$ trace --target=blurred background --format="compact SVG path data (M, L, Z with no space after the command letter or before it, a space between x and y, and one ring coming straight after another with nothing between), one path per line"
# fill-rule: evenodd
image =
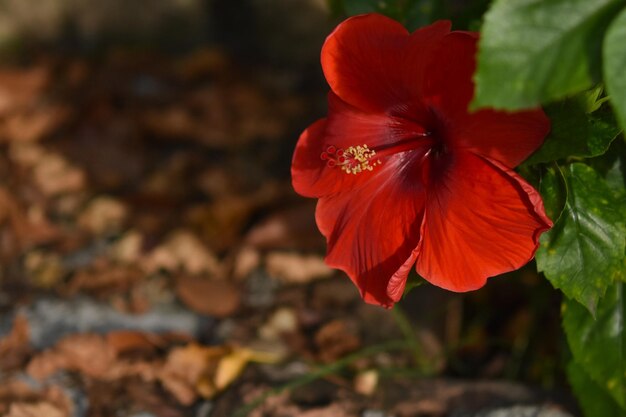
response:
M535 271L535 265L490 281L484 289L468 294L453 294L425 284L415 289L392 311L364 304L347 277L323 265L324 241L314 224L315 201L300 198L290 189L290 158L301 130L326 113L326 86L319 63L319 52L326 35L347 15L361 12L372 1L276 0L0 0L0 416L123 416L147 417L268 416L544 416L578 415L561 369L568 355L559 326L559 295ZM412 14L401 13L383 1L375 3L384 13L408 16L404 23L412 29L441 17L453 18L454 29L477 29L488 1L419 1L411 3Z

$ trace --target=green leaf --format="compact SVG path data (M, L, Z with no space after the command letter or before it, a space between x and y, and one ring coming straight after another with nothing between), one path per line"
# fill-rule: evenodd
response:
M604 180L590 167L581 163L574 163L562 168L567 194L565 206L560 217L551 230L540 237L541 243L536 255L537 266L554 286L561 289L567 296L578 301L594 312L599 298L603 295L606 289L622 271L626 242L625 210L621 202Z
M565 184L563 175L559 167L555 164L553 167L549 167L543 177L541 178L539 190L542 196L546 213L553 222L557 222L565 206L567 199L567 190Z
M575 361L571 361L567 367L567 372L569 381L578 400L580 405L584 412L586 417L622 417L624 413L615 401L605 389L591 379L590 377Z
M608 185L618 198L622 199L622 205L626 207L626 141L622 140L615 140L610 146L608 151L601 156L588 160L589 165L604 178L606 179Z
M626 155L620 155L614 162L606 174L607 183L611 188L618 196L622 200L622 204L626 206Z
M601 85L599 85L581 94L583 100L582 101L586 113L592 113L600 109L603 104L609 99L607 96L603 95L604 87Z
M595 318L580 304L572 300L565 300L563 306L563 323L573 357L579 367L583 369L590 378L598 384L600 388L608 392L617 403L626 410L626 329L625 325L626 305L626 283L616 282L607 289L606 295L599 302ZM601 417L606 414L594 414Z
M440 15L440 9L444 2L436 2L432 0L414 0L409 3L403 14L405 22L405 25L410 32L429 24L436 19L433 17Z
M471 105L473 109L485 107L513 110L532 107L588 89L599 79L602 36L608 24L623 2L618 0L496 0L486 15L479 46L478 67L475 77L476 85L476 95Z
M426 283L427 281L416 273L412 272L408 275L407 280L403 294L403 298L411 291L415 288L420 286Z
M611 24L607 32L604 42L603 58L606 87L609 94L610 100L616 112L622 127L626 129L626 78L624 74L626 67L626 35L626 10L625 8Z
M571 99L547 106L545 110L551 121L551 131L541 148L530 157L525 163L530 164L542 163L570 157L593 157L603 154L620 132L619 128L610 109L603 107L592 113L586 113L584 108L585 102L581 100Z

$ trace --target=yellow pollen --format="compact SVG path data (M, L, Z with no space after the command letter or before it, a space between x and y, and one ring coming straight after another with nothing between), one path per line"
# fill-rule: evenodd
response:
M340 165L342 170L348 174L357 174L366 171L373 171L374 167L381 164L380 159L372 162L372 158L376 155L376 151L369 149L365 143L364 145L351 146L344 150L344 155L346 158L346 162Z

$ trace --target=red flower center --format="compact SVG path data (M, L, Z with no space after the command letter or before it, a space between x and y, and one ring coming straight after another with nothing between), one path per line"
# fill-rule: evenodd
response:
M350 146L345 149L330 145L320 155L321 161L326 161L326 165L331 168L337 167L348 174L356 174L367 171L373 171L374 167L382 164L381 157L393 155L394 154L431 146L435 142L430 132L416 134L413 137L395 142L383 144L379 146L371 148L366 144Z

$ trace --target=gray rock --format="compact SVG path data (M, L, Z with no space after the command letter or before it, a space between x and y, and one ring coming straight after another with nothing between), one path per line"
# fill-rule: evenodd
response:
M516 405L516 406L500 408L482 411L472 415L456 416L457 417L572 417L572 415L559 409L549 406L523 405Z
M185 309L177 304L158 305L146 313L139 315L126 314L116 310L109 305L84 297L78 297L70 300L43 298L37 300L29 306L19 308L16 314L22 314L28 319L31 340L31 344L36 350L44 349L53 345L61 338L72 333L83 332L105 333L114 330L133 330L158 333L169 332L177 332L186 333L196 337L206 334L206 330L213 325L214 319L196 314ZM0 337L10 331L14 315L0 319Z

